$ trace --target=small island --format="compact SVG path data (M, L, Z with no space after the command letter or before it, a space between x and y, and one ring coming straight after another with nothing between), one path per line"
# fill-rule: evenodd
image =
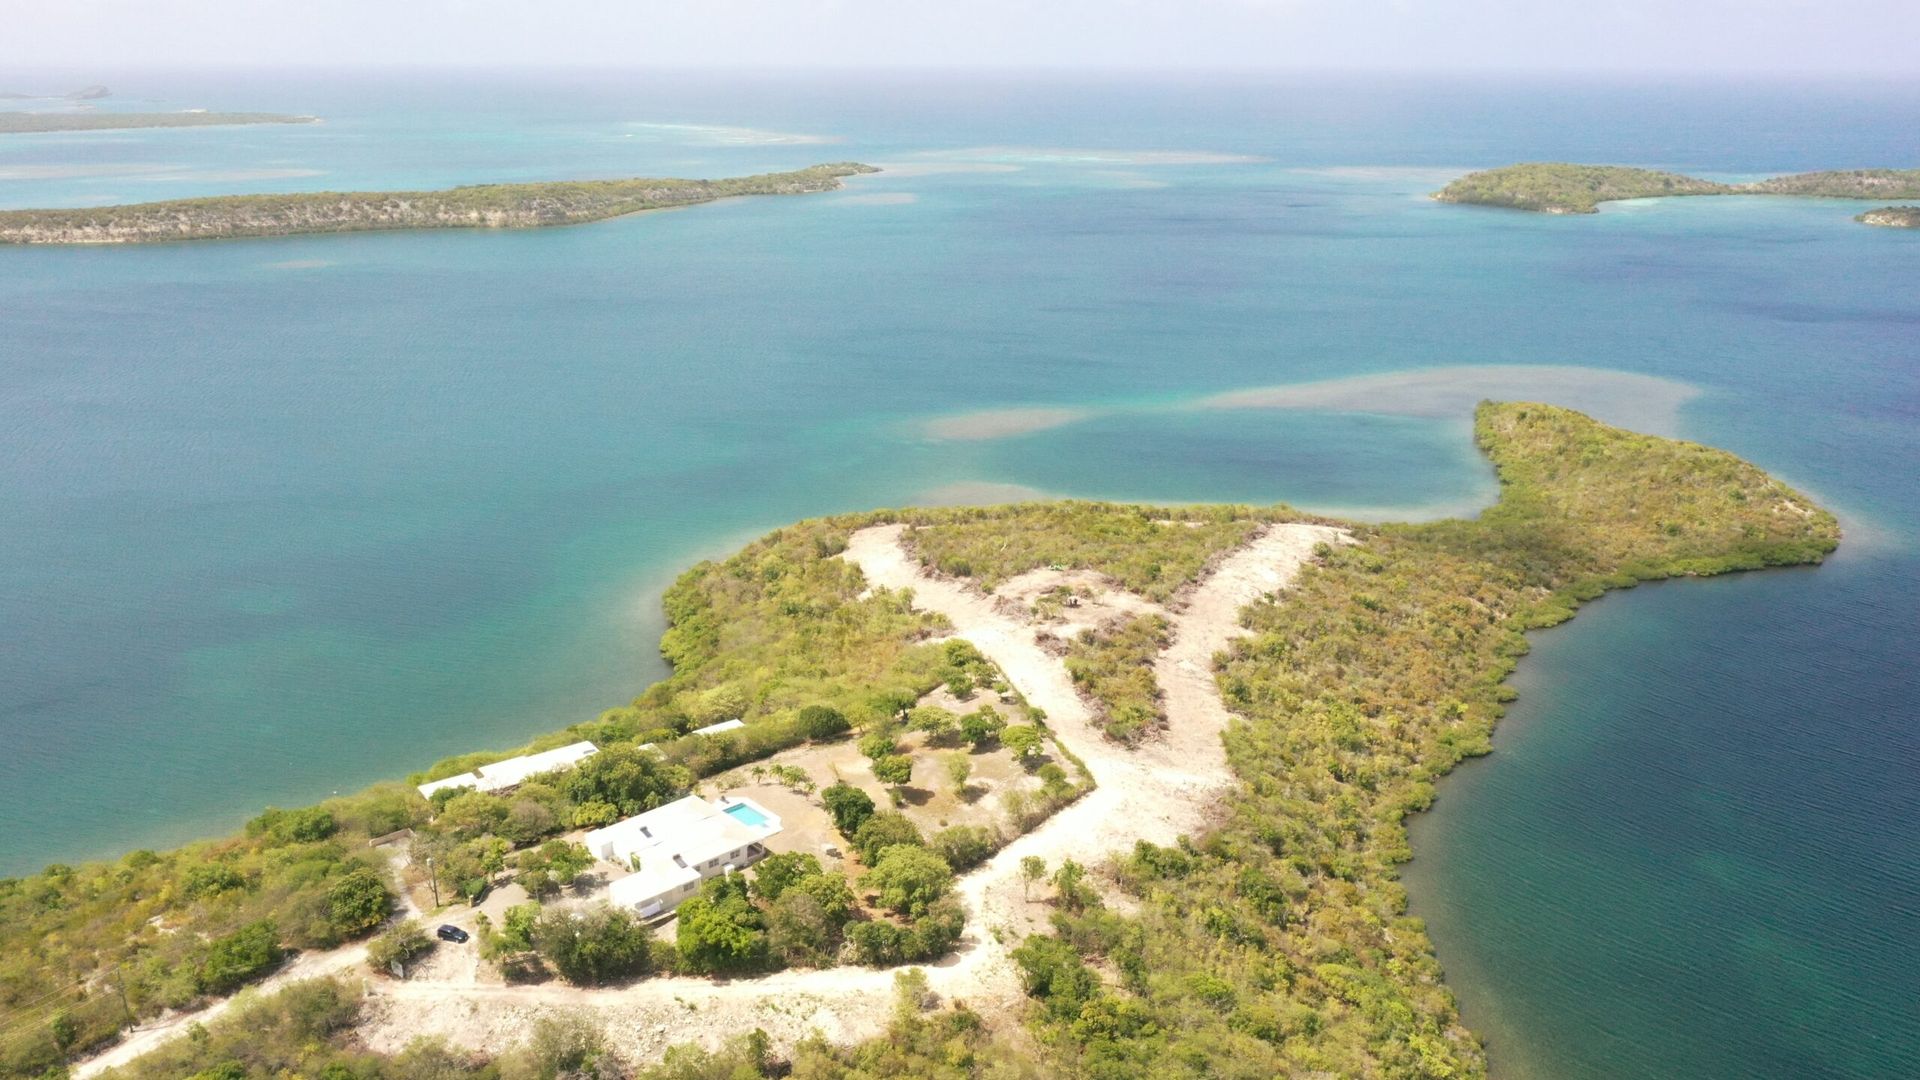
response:
M0 134L30 134L60 132L271 124L309 124L319 122L316 116L257 112L220 112L193 110L176 112L130 113L70 112L0 112Z
M1855 220L1864 224L1881 227L1915 229L1920 227L1920 206L1889 206L1867 212L1856 216Z
M439 191L321 192L219 196L92 208L0 211L0 244L106 244L432 228L530 228L591 222L642 211L690 205L736 196L806 194L838 189L844 177L879 171L860 163L832 163L786 172L725 179L636 179L472 185Z
M1653 197L1755 194L1857 199L1920 198L1920 170L1869 169L1791 174L1745 184L1726 184L1670 172L1630 167L1560 163L1525 163L1472 173L1454 181L1431 197L1441 202L1502 207L1554 214L1592 214L1604 202Z

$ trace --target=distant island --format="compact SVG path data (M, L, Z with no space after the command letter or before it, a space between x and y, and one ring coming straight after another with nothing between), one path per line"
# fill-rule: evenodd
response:
M1920 228L1920 206L1889 206L1867 212L1856 216L1855 220L1868 225L1893 228Z
M325 192L220 196L93 208L0 211L0 244L104 244L430 228L526 228L583 223L649 210L696 204L734 196L803 194L835 190L847 176L878 172L873 166L850 162L819 165L795 171L716 180L640 179L474 185L439 191Z
M0 134L21 134L82 131L265 124L303 124L319 122L316 116L254 112L218 112L195 110L191 111L140 113L63 112L0 112Z
M1554 214L1591 214L1604 202L1650 197L1752 194L1859 199L1920 198L1920 169L1901 170L1881 169L1817 172L1787 175L1745 184L1725 184L1676 173L1630 167L1560 163L1526 163L1472 173L1452 182L1431 197L1443 202L1504 207Z

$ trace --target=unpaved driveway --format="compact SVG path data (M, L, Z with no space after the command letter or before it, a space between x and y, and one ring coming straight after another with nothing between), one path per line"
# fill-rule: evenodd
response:
M843 557L861 567L872 587L913 590L915 606L947 615L955 630L993 660L1029 702L1043 710L1056 736L1084 760L1099 786L959 880L957 890L970 912L967 934L956 954L925 968L932 989L945 998L966 1002L993 1019L1017 1014L1022 997L1010 950L1026 933L1045 926L1046 908L1024 898L1019 862L1036 855L1052 867L1067 858L1089 865L1142 839L1164 844L1205 827L1216 800L1231 784L1220 736L1229 716L1218 698L1210 658L1240 631L1237 614L1249 602L1285 587L1321 542L1340 543L1346 534L1324 526L1280 523L1229 555L1188 595L1184 610L1171 616L1174 638L1156 663L1169 721L1164 734L1131 751L1104 738L1060 662L1036 645L1033 627L1004 603L965 584L931 577L901 545L902 526L879 526L855 532ZM432 969L407 983L371 980L360 1034L371 1049L393 1051L422 1035L443 1036L454 1044L498 1052L524 1042L534 1021L551 1014L591 1015L603 1021L611 1044L634 1061L655 1058L669 1045L690 1040L716 1044L731 1035L762 1027L783 1050L816 1030L837 1043L880 1034L889 1018L893 972L839 967L722 982L682 977L653 979L613 990L585 990L554 983L524 988L481 984L471 978L437 979ZM337 971L358 962L355 954L330 967Z

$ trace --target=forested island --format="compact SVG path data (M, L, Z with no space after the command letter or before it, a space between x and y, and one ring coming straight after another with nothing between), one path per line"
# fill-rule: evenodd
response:
M738 196L818 193L838 188L845 177L879 171L872 166L851 162L819 165L794 171L724 179L637 179L471 185L439 191L329 192L220 196L92 208L0 211L0 244L108 244L430 228L529 228L583 223L649 210L689 205Z
M1560 163L1527 163L1472 173L1454 181L1431 197L1444 202L1503 207L1555 214L1591 214L1604 202L1651 197L1755 194L1848 199L1920 198L1920 170L1873 169L1792 174L1744 184L1725 184L1676 173L1630 167Z
M409 779L298 811L266 810L237 836L0 881L0 1076L40 1076L112 1042L125 1025L200 1005L261 979L297 947L324 956L377 932L363 968L254 998L108 1075L142 1078L642 1076L654 1080L712 1077L1363 1076L1484 1077L1484 1050L1460 1022L1421 920L1409 916L1396 868L1411 856L1404 819L1431 804L1437 779L1466 757L1487 753L1529 630L1566 621L1584 601L1642 581L1820 562L1841 539L1836 519L1803 495L1723 450L1628 432L1549 404L1483 403L1474 434L1499 474L1500 500L1476 518L1407 525L1341 523L1277 507L1150 507L1078 502L866 513L800 522L687 572L666 592L668 677L633 700L526 748L593 741L597 756L499 795L459 787L424 799L410 784L464 773L505 753L453 757ZM957 941L969 879L952 876L991 848L964 827L925 837L904 820L929 781L897 777L895 813L835 782L815 797L782 756L857 741L876 778L920 738L955 746L949 764L1010 752L1035 771L1049 755L1121 763L1179 734L1155 729L1155 712L1190 704L1131 675L1167 644L1164 621L1208 618L1202 596L1246 553L1286 528L1338 537L1303 552L1289 583L1213 614L1241 627L1200 682L1227 712L1219 805L1185 806L1205 823L1175 839L1018 862L1039 924L973 926L972 956L1000 947L1015 971L1009 1002L928 991L968 975L968 960L900 973L898 1006L873 1008L859 968L925 961ZM577 920L556 903L580 866L574 830L676 798L730 770L800 787L848 839L845 874L797 852L709 882L665 942L603 905ZM1105 727L1077 747L1019 692L1026 677L969 644L964 620L927 609L937 591L986 619L1020 619L1040 646L1063 612L1093 603L1091 584L1133 598L1107 634L1079 633L1054 652ZM414 924L387 922L405 889L422 896L424 872L448 900L512 880L543 899L475 925L481 961L508 970L506 985L400 984L383 973L432 949ZM484 1052L406 1027L382 1044L368 1033L393 1021L401 985L443 1017L512 1004L523 1041ZM633 1051L635 1009L657 999L680 1039L703 1023L734 1034L723 1046ZM1011 719L960 725L939 706L992 689ZM813 1008L882 1034L840 1046L804 1033ZM397 834L413 849L405 869L368 846ZM1050 573L1053 586L1017 602L1003 590ZM760 1031L791 1011L802 1034L777 1041ZM790 972L758 999L754 979L781 966L831 970ZM1165 808L1142 803L1115 817L1128 829ZM515 997L526 970L554 980ZM718 717L741 721L725 734L700 733ZM599 1024L599 1002L619 1008L619 1025Z
M1855 220L1868 225L1892 228L1920 228L1920 206L1890 206L1866 212L1857 216Z
M316 116L257 112L219 112L197 110L172 112L105 113L101 112L0 112L0 134L12 134L264 124L305 124L319 122Z

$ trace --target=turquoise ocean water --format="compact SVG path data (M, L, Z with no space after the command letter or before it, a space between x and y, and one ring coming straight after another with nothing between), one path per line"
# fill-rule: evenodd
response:
M1571 220L1438 205L1423 196L1461 170L1529 159L1620 161L1726 175L1920 162L1920 86L986 79L313 76L216 80L136 73L112 80L125 107L271 109L322 114L323 125L0 137L0 206L82 205L240 191L384 188L633 174L728 175L852 158L888 167L835 195L738 201L553 231L313 237L115 249L0 249L0 873L184 840L475 748L508 745L623 701L657 675L658 592L685 565L799 516L885 505L1045 494L1179 501L1242 500L1416 515L1469 511L1494 490L1467 437L1464 409L1490 383L1735 450L1807 488L1845 516L1850 542L1826 568L1638 588L1537 639L1494 756L1463 768L1417 825L1409 888L1500 1077L1890 1077L1920 1075L1920 710L1914 642L1920 599L1920 237L1852 225L1853 205L1761 199L1642 202ZM1341 411L1199 409L1207 395L1261 386L1436 371L1438 388L1400 378L1345 394ZM963 439L929 421L1032 406L1060 410L1052 427ZM1658 377L1608 383L1535 364Z

